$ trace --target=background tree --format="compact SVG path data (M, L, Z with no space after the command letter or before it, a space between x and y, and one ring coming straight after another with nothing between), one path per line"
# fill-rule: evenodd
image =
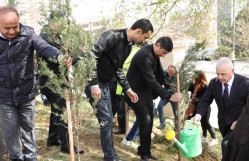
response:
M235 53L237 57L249 57L249 4L247 4L247 6L243 9L241 11L236 18L235 23L236 21L236 33L235 37L236 43L235 41L236 49L236 53Z
M12 7L15 8L19 5L18 4L17 0L8 0L8 1L7 5Z
M235 44L235 54L236 58L247 57L248 57L248 53L249 53L247 49L248 47L248 25L249 21L248 12L249 14L248 7L248 2L241 0L229 0L231 1L220 0L221 6L225 6L218 9L220 10L224 10L218 18L219 24L218 31L219 46L216 53L216 57L231 57L233 49L233 44ZM231 10L233 6L239 13L236 15L234 23L231 18L232 16L230 12L230 14L226 14L226 10ZM239 10L240 6L244 6L241 10ZM233 2L237 2L236 4L232 6ZM235 26L235 30L233 30L234 24ZM235 36L234 39L233 41L233 36Z
M208 36L208 31L209 26L207 22L210 22L212 18L210 14L215 1L213 0L191 0L187 1L181 0L155 0L157 1L152 0L140 1L133 2L129 0L123 0L117 4L117 8L122 12L118 15L122 14L125 16L136 17L140 17L146 15L145 17L149 18L152 22L155 28L155 34L162 30L168 33L172 33L182 35L180 34L185 34L194 38L202 40ZM127 7L128 2L130 7Z
M49 2L46 6L44 3L41 7L41 13L43 18L40 22L40 25L43 26L43 30L50 35L52 35L51 41L57 44L61 47L60 53L64 55L65 57L70 56L73 58L78 58L79 60L73 65L72 70L68 70L66 65L62 63L59 64L60 75L58 76L51 71L47 66L45 61L40 60L40 70L37 72L41 75L45 75L48 76L49 80L44 87L48 87L50 89L55 93L60 94L64 98L69 97L73 124L74 140L75 138L78 148L79 146L79 132L80 128L87 126L88 123L87 118L95 114L90 106L89 107L88 99L82 95L84 90L94 73L94 70L96 66L96 62L94 57L89 50L92 46L92 37L91 33L84 31L81 26L77 25L75 20L72 16L72 9L70 5L70 0L49 0ZM50 30L48 23L52 23L53 25L58 27L58 31L60 34L60 39L56 38L56 33ZM50 13L62 13L63 16L54 17L52 22L49 16ZM78 54L82 53L85 47L88 49L88 54L80 58ZM66 113L65 111L63 117L66 122ZM78 155L78 160L80 160L79 153ZM70 23L67 21L70 20Z

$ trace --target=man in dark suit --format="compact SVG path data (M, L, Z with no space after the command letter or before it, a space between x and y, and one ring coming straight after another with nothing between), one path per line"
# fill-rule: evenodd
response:
M137 52L133 58L127 74L127 78L129 82L131 87L137 94L140 99L136 102L132 102L127 99L128 103L135 112L136 116L140 122L139 126L140 140L140 147L138 148L138 152L141 156L141 161L147 161L152 158L152 159L156 159L155 156L151 155L150 149L151 143L151 135L153 123L153 98L159 96L163 99L168 99L175 102L179 101L183 98L181 94L175 94L173 95L163 88L161 85L164 79L164 73L159 57L165 57L168 53L172 51L173 47L173 41L168 37L162 37L157 40L155 44L148 45L142 48Z
M196 115L192 119L197 123L201 120L201 116L204 116L207 111L210 104L211 104L214 98L216 102L218 107L218 119L219 129L223 137L222 143L222 153L223 155L229 138L236 124L238 118L242 111L242 110L246 103L246 99L249 94L249 79L243 76L234 73L234 68L232 63L230 59L226 58L222 58L217 62L216 69L217 77L211 80L206 93L197 107Z

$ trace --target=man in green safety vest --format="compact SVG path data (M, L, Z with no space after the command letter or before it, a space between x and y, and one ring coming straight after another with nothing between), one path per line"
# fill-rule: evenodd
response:
M132 59L135 54L140 48L141 47L136 46L134 47L133 47L131 52L130 54L123 65L123 72L126 77L126 75L128 70ZM119 95L124 95L122 86L118 83L117 85L116 94ZM143 44L143 45L147 44L147 42Z
M117 114L118 119L118 123L119 127L118 130L113 132L115 134L124 134L125 132L126 127L127 129L125 122L125 102L123 89L121 85L116 81L117 82L116 91L116 97L120 98L118 99L119 105L117 110L114 105L112 106L113 110L113 116L115 115L114 111L116 110ZM130 65L132 59L135 54L140 48L141 47L133 47L131 52L130 54L123 65L123 69L122 69L125 76L126 76L128 69Z

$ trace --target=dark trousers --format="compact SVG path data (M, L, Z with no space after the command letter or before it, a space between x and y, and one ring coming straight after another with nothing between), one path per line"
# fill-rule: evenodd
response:
M224 155L227 144L229 139L232 132L230 129L231 125L232 124L227 124L224 131L222 137L223 135L223 139L221 143L222 149L222 155Z
M96 116L98 120L100 127L100 137L101 141L102 149L104 153L104 160L114 160L115 156L115 153L113 141L113 130L112 132L113 124L113 115L112 111L111 98L108 83L100 83L99 86L101 90L101 99L97 101L97 104L93 107L97 109ZM91 87L89 86L87 86L85 92L88 98L90 98L89 100L92 105L94 100L91 96Z
M205 114L201 120L201 124L203 132L203 136L205 137L207 136L207 132L208 130L212 138L216 138L216 137L211 125L210 124L209 120L210 116L211 109L209 106L209 108L206 114Z
M131 103L127 97L127 100L131 107L135 112L135 114L137 118L140 122L139 126L140 142L140 146L138 150L138 152L141 156L142 160L150 155L151 155L150 149L151 143L151 135L153 123L153 100L152 96L151 91L147 90L149 91L136 92L138 96L139 99L137 103Z
M111 91L111 97L112 109L113 115L114 117L117 112L117 114L119 129L120 129L124 131L126 130L125 123L125 104L124 97L120 95L117 95L116 93L116 89L115 91Z
M55 94L49 91L45 92L41 92L46 96L48 100L51 104L51 108L50 121L49 130L48 143L58 142L58 140L60 140L61 148L65 149L69 147L68 136L68 126L62 118L62 116L64 112L66 109L66 100L58 95L59 94Z

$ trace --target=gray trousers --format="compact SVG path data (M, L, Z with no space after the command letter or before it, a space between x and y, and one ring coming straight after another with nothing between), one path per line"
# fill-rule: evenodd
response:
M37 150L35 134L34 122L35 106L35 99L32 100L21 104L22 105L16 106L8 105L4 104L0 104L0 115L2 128L5 136L5 141L8 148L9 157L11 160L18 159L28 161L37 161ZM20 140L21 142L23 147L23 151L22 152L21 147Z
M4 136L2 130L2 129L0 126L0 160L3 160L4 148L5 148L4 141ZM0 120L0 125L1 125L1 121Z

